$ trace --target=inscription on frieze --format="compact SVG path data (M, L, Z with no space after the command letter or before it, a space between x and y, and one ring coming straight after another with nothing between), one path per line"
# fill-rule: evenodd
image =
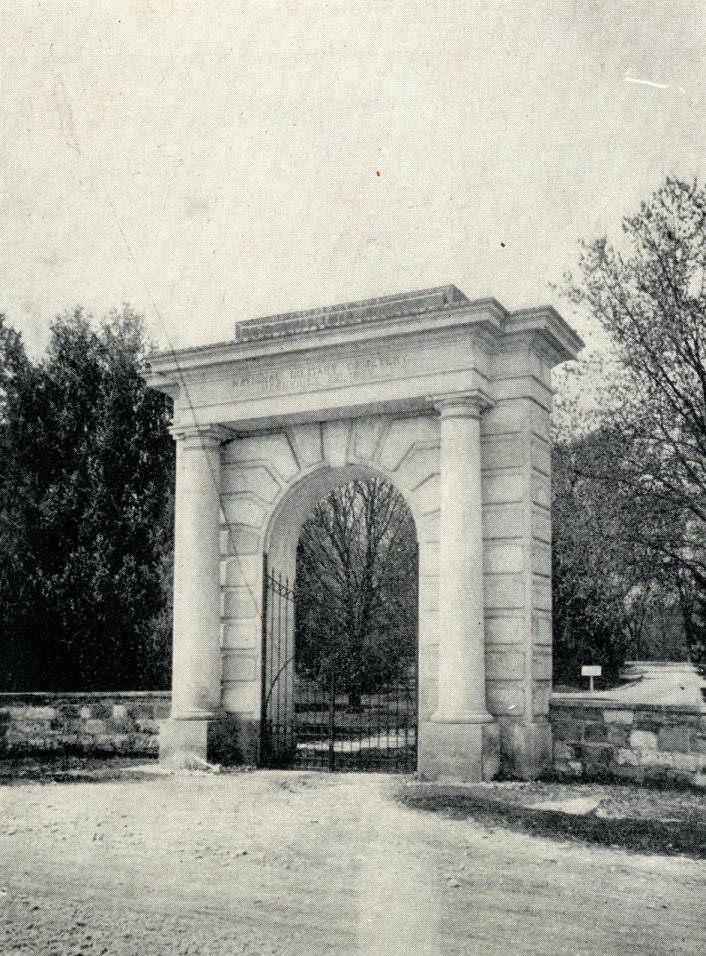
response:
M236 375L233 380L233 386L239 397L248 397L278 393L288 394L337 387L384 378L389 374L404 369L404 356L397 353L307 363L283 368L275 368Z

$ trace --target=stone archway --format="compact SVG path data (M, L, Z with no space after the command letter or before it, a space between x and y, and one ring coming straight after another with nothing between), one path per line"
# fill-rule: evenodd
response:
M175 398L174 427L177 456L173 695L171 718L161 729L161 755L170 764L185 765L212 755L225 759L252 759L259 735L261 660L259 650L263 553L284 563L293 561L292 535L308 504L343 476L379 474L403 492L416 521L419 546L420 772L431 779L479 780L493 777L500 762L519 776L534 776L549 764L551 739L547 717L551 672L549 429L552 366L575 355L581 342L552 308L509 313L493 300L470 302L452 286L420 293L241 323L234 343L150 357L149 382Z
M426 591L436 592L436 579L430 577L428 542L419 547L418 524L431 527L434 516L424 512L429 499L414 496L414 489L435 476L427 472L417 446L410 446L407 467L392 481L376 457L375 468L358 460L334 468L323 459L297 479L277 504L264 530L265 586L268 592L263 601L261 742L260 762L262 766L410 771L417 769L419 663L423 660L428 669L429 641L424 642L424 653L420 656L419 623L421 602L426 633L434 630ZM402 524L413 530L413 545L408 557L415 582L407 611L414 624L414 652L411 656L408 635L398 644L386 630L380 636L389 656L383 671L392 675L384 679L374 664L367 677L351 677L349 666L356 653L351 645L342 653L341 664L308 670L298 653L299 641L316 633L317 624L296 627L299 606L298 553L302 529L314 511L332 492L375 480L385 500L386 490L396 498ZM379 442L392 431L393 421L352 420L349 433L339 432L339 440L365 440L366 432L374 428ZM328 621L325 627L329 634L345 604L332 607L331 596L313 598L313 590L309 590L309 614ZM320 648L313 656L320 663L328 657L320 636L308 645ZM372 649L372 658L362 651L359 660L365 671L380 652ZM419 602L420 549L425 585ZM342 629L350 636L348 617Z
M437 415L395 417L380 415L293 426L278 431L256 434L225 446L222 455L222 487L239 489L221 496L230 535L224 534L224 545L233 554L224 557L222 567L223 616L222 665L222 700L225 711L232 714L247 714L248 735L253 740L260 731L257 723L260 701L261 659L253 650L259 646L263 554L267 554L270 565L292 580L300 527L317 501L337 486L351 480L381 477L399 490L410 509L416 525L419 553L418 661L419 665L420 754L424 755L424 726L436 709L438 621L439 448L440 429ZM252 488L263 488L264 474L268 475L268 495L272 500L266 505L254 502Z

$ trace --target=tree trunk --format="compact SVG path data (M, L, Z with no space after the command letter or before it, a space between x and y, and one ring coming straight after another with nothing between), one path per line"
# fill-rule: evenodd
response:
M353 689L348 691L348 710L354 712L362 712L362 699L360 689Z

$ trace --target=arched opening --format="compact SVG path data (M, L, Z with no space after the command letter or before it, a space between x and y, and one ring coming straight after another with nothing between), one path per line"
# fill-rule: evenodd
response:
M263 606L262 762L265 766L410 772L417 768L418 554L415 520L401 493L380 475L330 471L327 476L312 476L308 492L294 495L274 523L277 533L270 536L270 556L265 563Z

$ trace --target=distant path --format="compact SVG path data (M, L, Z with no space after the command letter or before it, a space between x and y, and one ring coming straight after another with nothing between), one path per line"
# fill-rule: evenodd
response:
M486 956L676 956L706 952L704 866L687 858L632 855L622 851L544 839L405 809L389 797L403 779L379 775L276 772L162 777L138 781L0 787L0 953L65 956L72 954L123 956L275 954L358 956Z
M385 732L379 734L347 739L343 738L335 740L333 748L334 752L348 753L366 750L381 750L387 752L416 746L416 736L413 732L408 734L400 733L389 733ZM314 740L297 740L297 750L324 752L328 751L330 746L328 738L322 738Z

